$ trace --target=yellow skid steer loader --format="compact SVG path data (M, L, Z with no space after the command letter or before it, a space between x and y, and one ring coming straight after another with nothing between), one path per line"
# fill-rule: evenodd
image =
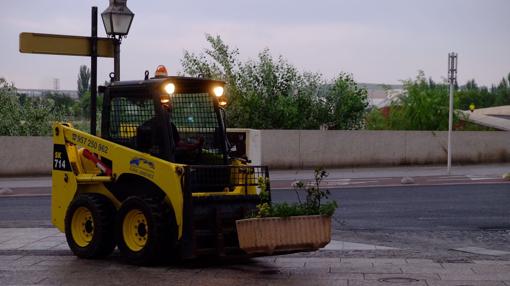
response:
M149 79L147 72L144 80L113 82L99 90L104 94L101 129L101 136L94 136L76 129L71 124L59 123L53 124L52 222L59 230L65 233L68 244L75 255L82 258L96 258L108 256L118 246L122 257L132 264L151 264L171 257L192 258L204 255L223 256L244 254L239 248L235 222L254 210L260 199L257 192L259 178L268 179L268 168L263 166L247 166L247 160L232 158L229 154L230 147L226 134L224 107L226 103L224 92L224 82L200 78L161 76Z

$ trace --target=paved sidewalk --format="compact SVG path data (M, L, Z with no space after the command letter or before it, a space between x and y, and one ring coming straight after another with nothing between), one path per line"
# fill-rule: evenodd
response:
M347 178L354 179L363 178L404 177L448 176L446 166L426 166L385 167L357 168L327 169L329 173L328 179L338 179ZM510 172L510 163L503 163L499 164L467 165L456 165L452 166L452 176L496 177L501 178L504 173ZM304 170L271 170L270 175L272 180L288 180L313 179L313 169L306 169Z
M38 251L69 250L64 234L54 228L0 228L0 251L22 252L36 250ZM332 240L330 244L325 247L323 251L343 251L360 250L364 251L377 250L394 250L395 248L366 244Z
M112 257L102 260L84 260L74 257L66 245L64 236L55 229L50 228L36 229L27 229L5 228L0 230L0 285L170 285L360 285L487 285L510 286L510 260L491 261L487 260L450 260L436 261L428 259L384 258L343 258L342 253L349 250L391 250L393 249L362 244L334 241L327 247L327 256L313 253L304 257L297 254L291 255L266 257L237 261L195 261L148 268L124 264L116 252Z
M82 260L70 255L0 255L0 285L145 285L316 285L423 285L428 286L467 285L487 285L510 286L510 261L473 261L469 263L443 263L426 259L390 259L342 258L340 253L337 257L293 257L285 256L257 258L245 261L235 261L219 263L215 261L190 262L149 268L125 265L117 255L104 260Z

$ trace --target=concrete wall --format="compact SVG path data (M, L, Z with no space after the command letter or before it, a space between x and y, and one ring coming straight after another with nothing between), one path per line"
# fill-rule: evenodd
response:
M53 149L51 137L19 137L15 136L11 137L6 137L0 136L0 176L12 176L35 175L48 175L51 173L52 163L52 151Z
M53 146L51 137L14 137L0 136L0 176L23 176L46 175L50 175L52 167L52 154ZM245 133L247 156L251 160L253 165L261 165L261 136L259 130L247 129L228 129L228 131Z
M261 130L262 164L268 165L274 168L301 168L322 166L327 167L337 167L418 164L431 164L446 163L447 149L447 132L417 131L325 131L303 130ZM453 151L453 163L482 163L510 161L510 132L454 132L452 139Z
M246 144L248 156L254 165L264 164L274 168L302 168L322 166L327 167L337 167L414 164L433 164L446 163L447 137L447 132L415 131L323 131L301 130L245 130L247 140ZM0 176L47 175L51 173L51 165L52 141L50 137L0 137ZM454 132L453 139L453 163L477 163L506 162L510 161L510 132ZM241 130L235 128L236 133Z

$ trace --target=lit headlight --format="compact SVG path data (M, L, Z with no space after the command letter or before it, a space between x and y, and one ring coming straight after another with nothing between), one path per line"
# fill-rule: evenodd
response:
M167 93L171 95L172 94L175 92L175 85L172 83L168 83L170 84L167 84L164 88Z
M224 88L220 86L216 87L215 87L213 91L216 97L220 97L222 96L224 92Z
M168 94L163 94L160 96L160 100L161 104L165 105L170 103L170 95Z
M225 97L220 97L219 100L219 104L220 106L225 107L227 105L227 101Z

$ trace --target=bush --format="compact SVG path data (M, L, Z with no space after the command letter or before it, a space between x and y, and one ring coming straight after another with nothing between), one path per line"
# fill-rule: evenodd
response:
M449 104L449 88L447 84L437 84L431 80L427 80L421 71L415 80L409 80L404 82L404 86L405 94L397 101L393 103L383 111L377 110L370 112L367 118L367 125L368 129L377 130L448 130ZM460 117L455 111L454 116L454 124L458 124Z
M262 50L256 59L243 62L238 59L239 51L224 43L219 36L215 37L207 35L207 40L211 47L198 55L186 51L181 62L186 75L193 76L202 75L207 78L217 79L226 81L227 85L226 94L228 98L229 104L226 110L229 121L229 126L236 127L262 129L318 129L324 125L331 129L359 129L364 126L365 112L368 103L366 90L359 87L350 74L340 73L333 81L327 81L319 74L300 71L283 57L273 57L268 49Z
M9 84L2 78L0 78L0 111L1 120L0 121L0 135L5 136L46 136L51 134L51 123L62 119L61 113L55 106L54 101L46 98L33 98L25 96L17 96L16 89L13 84Z
M335 200L332 201L324 202L324 199L328 199L330 193L328 189L324 190L320 187L321 183L329 174L322 168L317 168L314 172L314 181L310 184L305 184L303 181L294 182L293 187L298 199L298 203L273 203L269 202L269 196L267 192L267 183L263 180L259 180L259 184L261 191L261 204L257 205L258 212L252 216L259 218L266 217L283 217L307 215L319 215L332 216L338 206ZM300 190L306 192L306 199L302 201L299 194Z

